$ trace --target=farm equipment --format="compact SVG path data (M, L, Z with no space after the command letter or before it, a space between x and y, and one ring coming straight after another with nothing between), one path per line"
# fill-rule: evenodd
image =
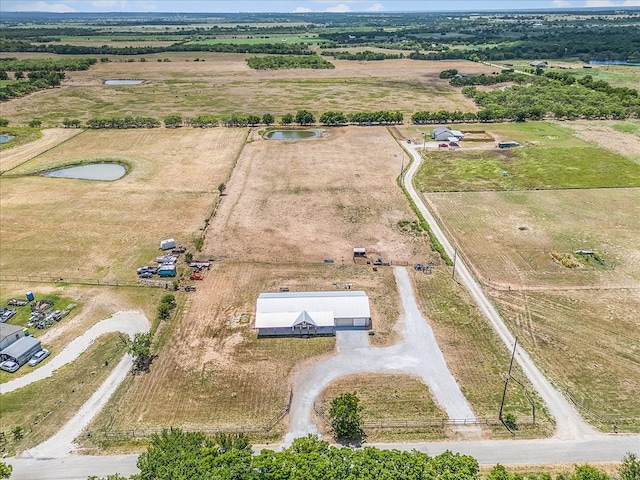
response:
M184 291L187 292L195 292L196 290L196 286L187 285L185 286L184 287Z
M26 300L11 298L13 299L8 300L7 304L11 306L23 306L27 305L28 301Z
M197 273L192 273L190 277L189 276L189 280L203 280L203 276Z

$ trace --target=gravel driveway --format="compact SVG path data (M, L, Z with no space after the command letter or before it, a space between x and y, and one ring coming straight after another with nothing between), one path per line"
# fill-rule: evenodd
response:
M297 373L294 378L292 402L290 412L290 430L285 439L286 444L298 437L317 432L316 424L311 420L314 402L323 389L332 381L343 376L364 373L408 374L418 376L430 389L435 400L446 412L451 419L461 419L474 420L475 416L455 380L449 371L441 351L438 346L430 326L420 312L416 303L412 286L407 270L403 267L395 267L394 271L404 310L397 325L402 334L402 341L390 347L378 348L369 346L367 331L337 331L337 350L336 354Z
M0 385L1 393L7 393L48 377L61 367L73 361L91 345L95 339L106 333L115 332L121 332L133 337L135 333L148 331L150 325L144 314L138 311L121 311L106 319L99 322L89 329L85 333L68 344L61 352L40 368L22 377ZM66 456L75 448L74 441L82 431L105 405L118 386L126 377L132 365L132 359L130 355L125 355L104 382L74 416L57 434L41 444L23 453L23 457L32 458L58 458Z

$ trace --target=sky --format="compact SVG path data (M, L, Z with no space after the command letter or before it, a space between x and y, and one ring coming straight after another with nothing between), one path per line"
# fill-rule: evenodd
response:
M320 12L373 12L426 11L492 11L524 9L583 8L608 7L640 7L640 0L443 0L217 0L0 0L0 12L18 11L71 12L189 12L216 13L255 12L283 12L287 13Z

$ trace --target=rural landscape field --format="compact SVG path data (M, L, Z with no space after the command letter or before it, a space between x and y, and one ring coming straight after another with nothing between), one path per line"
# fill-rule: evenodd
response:
M574 412L579 435L634 440L640 432L640 105L637 89L640 75L633 52L606 50L629 59L628 65L599 64L566 41L564 57L543 48L534 34L524 46L547 55L529 56L511 47L512 36L523 32L500 16L458 18L472 26L494 26L481 43L459 41L446 17L388 17L393 28L347 15L332 26L323 15L288 25L272 19L199 17L176 19L112 19L109 29L71 15L66 22L43 21L44 33L16 13L4 18L0 50L0 305L18 311L2 325L23 328L52 353L39 366L0 372L0 450L6 454L47 458L46 439L58 441L99 386L112 382L110 392L67 442L87 455L141 452L163 428L245 435L255 444L287 445L299 422L301 396L309 413L308 430L330 440L337 432L328 417L334 399L353 392L360 400L363 439L373 444L426 445L430 442L566 440L569 429L530 365ZM256 300L261 293L366 291L370 304L372 331L300 336L258 337ZM453 418L435 387L409 369L427 367L433 357L389 356L385 369L370 371L366 357L409 348L414 318L407 299L413 299L437 346L449 374L473 416ZM147 318L148 343L141 363L133 333L103 329L79 351L73 342L108 321L134 319ZM300 391L301 379L317 366L353 353L357 365L318 380L318 395ZM96 165L122 166L124 175L114 180L51 177L59 169ZM28 293L67 315L45 325L36 323ZM548 17L550 38L560 43L562 21L591 26L590 16ZM162 277L152 270L171 249L177 257L174 276ZM592 53L605 49L609 27L598 24ZM539 88L558 96L556 104L540 97L539 111L531 102ZM640 13L633 8L610 22L636 22ZM78 355L58 368L55 361L72 346ZM506 330L498 329L485 304L494 307ZM449 129L445 140L433 138L442 124ZM169 251L158 249L163 239L175 239ZM524 16L522 22L537 26L537 16ZM407 273L410 293L398 278ZM586 40L578 29L566 35ZM12 306L26 295L29 305ZM415 37L409 27L427 29ZM465 268L479 289L471 289Z

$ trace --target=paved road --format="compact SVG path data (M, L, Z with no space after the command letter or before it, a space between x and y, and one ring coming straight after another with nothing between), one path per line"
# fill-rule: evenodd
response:
M600 437L580 440L543 439L529 440L496 440L392 444L377 444L371 445L384 449L395 449L409 451L415 449L433 456L448 450L457 453L471 455L477 459L480 465L492 466L498 463L505 465L537 465L567 463L598 462L618 462L628 451L640 455L640 436L604 435ZM137 455L121 455L117 456L73 456L55 459L34 459L12 458L4 460L15 466L11 480L84 480L91 475L102 477L117 473L128 476L138 471L136 465ZM270 445L265 448L279 450L280 446ZM262 447L256 446L253 451L258 452Z
M133 337L135 333L148 331L149 323L144 314L138 311L120 311L108 318L97 323L89 329L81 336L70 342L60 353L56 354L47 362L30 373L0 385L0 394L8 393L37 381L51 376L56 370L73 361L91 345L95 339L107 333L116 332L121 332ZM32 368L27 366L21 368Z
M533 386L544 401L551 415L556 419L556 430L555 437L566 439L576 439L599 434L584 421L559 391L554 388L523 349L519 347L516 354L516 360ZM479 307L509 351L513 350L515 340L499 314L489 300L460 257L456 258L456 276L468 289ZM406 145L414 160L404 176L404 183L409 193L432 230L434 235L442 245L450 259L454 257L455 249L445 235L413 186L412 180L422 160L420 154L415 145Z
M292 402L290 412L290 430L284 442L290 442L295 438L318 432L312 418L313 404L320 392L332 381L343 376L361 373L388 373L417 375L430 388L435 400L452 419L475 419L473 412L448 368L431 328L418 309L409 275L404 267L395 267L394 271L404 310L398 324L403 340L392 346L383 348L369 347L367 331L337 331L337 353L323 361L315 363L306 369L298 372L294 378Z

